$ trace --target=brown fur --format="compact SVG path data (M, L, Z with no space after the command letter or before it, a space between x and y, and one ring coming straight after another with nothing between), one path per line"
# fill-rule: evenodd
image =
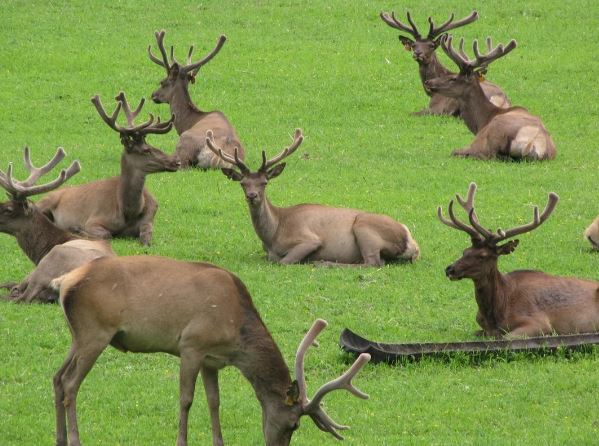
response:
M599 215L586 229L584 233L585 238L590 242L594 250L599 250Z

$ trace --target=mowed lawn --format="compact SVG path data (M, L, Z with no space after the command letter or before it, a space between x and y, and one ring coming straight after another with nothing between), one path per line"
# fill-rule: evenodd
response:
M596 182L599 157L599 103L596 92L599 69L599 4L588 0L480 1L379 2L309 1L169 1L51 2L34 0L4 2L1 15L0 169L13 162L22 177L22 147L28 145L37 164L49 159L59 145L67 150L67 162L79 158L83 170L69 182L78 184L118 174L121 146L118 136L101 121L89 99L97 93L110 111L120 89L133 101L150 96L165 73L145 55L150 43L156 52L154 30L167 29L166 42L182 60L193 43L198 59L213 48L221 32L229 38L220 53L202 69L190 95L203 110L220 109L230 118L245 146L249 165L258 166L261 149L273 155L290 143L294 128L302 128L306 139L281 176L268 185L268 195L277 206L308 202L358 208L389 215L408 225L423 251L418 263L373 269L317 269L310 265L281 266L268 263L252 227L241 189L218 172L187 171L149 176L147 186L159 201L152 247L144 249L133 239L118 239L112 244L119 255L146 254L212 262L234 272L246 283L262 316L291 367L298 343L315 318L325 318L330 325L307 357L306 372L311 392L346 369L351 359L338 348L339 332L347 326L372 339L390 342L474 340L476 306L471 281L449 282L443 271L470 244L467 236L438 222L435 207L446 205L455 193L465 194L471 180L478 183L477 212L483 224L491 228L516 226L531 220L533 205L544 206L551 190L561 195L556 211L542 227L521 237L517 252L500 260L501 270L541 269L549 273L598 279L599 257L581 235L599 211ZM337 391L324 401L331 417L352 428L345 433L347 445L449 444L460 445L598 444L599 432L599 348L585 353L548 355L503 355L478 361L462 357L392 366L368 364L354 383L372 396L366 402ZM440 24L455 10L458 19L469 14L475 4L482 18L454 34L467 39L493 37L496 43L517 39L519 48L490 66L488 78L503 87L513 102L541 116L558 148L557 160L543 163L484 162L450 158L451 150L468 145L473 137L458 119L411 116L427 104L414 62L397 39L398 34L379 19L378 12L394 10L402 19L407 8L425 33L429 14ZM126 355L108 348L82 385L78 401L80 433L85 445L174 445L178 420L178 359L164 355ZM0 304L0 445L52 445L55 429L52 378L67 354L71 338L59 306ZM221 372L221 417L227 445L262 445L260 406L249 384L236 369ZM33 267L12 236L1 235L0 282L22 279ZM198 385L190 420L190 444L211 444L210 423L202 385ZM308 417L292 440L297 445L337 444L335 438L318 430ZM176 133L148 138L151 143L172 153L178 138ZM168 118L169 107L148 102L142 115L152 112Z

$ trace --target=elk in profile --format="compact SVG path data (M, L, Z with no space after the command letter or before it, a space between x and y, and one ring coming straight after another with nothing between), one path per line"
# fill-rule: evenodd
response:
M585 238L590 242L594 250L599 250L599 215L588 228L587 227L584 233Z
M505 47L500 44L494 48L490 38L487 38L488 54L480 55L477 39L473 44L475 59L469 59L464 50L464 40L460 42L459 52L452 47L452 36L447 36L441 43L443 50L460 67L460 73L439 77L426 81L427 87L433 91L455 98L459 101L465 123L476 136L470 146L461 150L455 150L452 155L482 159L505 158L530 161L555 159L556 153L554 143L539 117L530 114L526 109L521 107L499 108L487 99L480 85L479 79L489 64L507 54L516 47L516 40L511 40Z
M369 398L351 384L352 379L371 358L368 354L361 355L344 375L320 387L312 400L308 400L304 372L304 355L320 331L326 326L326 322L317 320L301 343L296 356L295 367L296 381L292 381L286 364L280 351L260 317L245 286L238 277L211 264L184 262L161 257L139 256L99 259L54 281L54 285L60 288L60 299L72 336L72 346L65 362L54 377L54 385L57 429L56 446L67 446L67 420L69 446L80 445L76 409L77 393L81 383L101 353L109 344L124 352L164 352L180 357L180 414L177 446L187 446L188 416L193 400L197 374L201 373L211 418L213 445L223 445L219 411L218 370L229 365L237 367L251 384L262 407L264 440L267 446L288 445L302 415L309 415L320 429L340 439L338 430L348 428L334 422L322 408L321 401L326 394L336 389L345 389L361 398Z
M265 189L269 181L282 173L286 164L280 162L295 151L303 141L303 136L299 128L295 133L293 144L268 161L263 150L262 155L262 166L255 172L251 172L247 165L236 156L232 157L223 152L214 140L211 131L206 134L206 145L216 154L239 169L223 168L223 172L229 179L240 182L245 194L254 227L271 261L286 264L315 261L330 262L337 264L359 264L371 266L382 266L386 261L415 260L419 257L419 248L406 226L385 215L374 214L352 209L336 208L315 204L302 204L290 207L276 207L267 199Z
M0 204L0 231L14 236L22 250L37 267L21 282L17 283L5 284L1 287L11 289L8 299L18 302L29 303L35 300L42 302L52 302L57 300L58 294L49 285L52 280L69 271L98 257L115 255L107 241L94 241L81 239L70 233L56 226L27 198L56 189L80 170L80 165L76 160L54 180L43 185L35 185L39 178L51 171L65 156L64 150L59 148L53 158L42 167L35 167L31 162L29 148L24 149L24 164L30 175L23 181L19 181L12 177L12 163L5 172L0 170L0 184L8 194L10 200Z
M387 12L380 12L381 19L389 26L411 35L414 40L408 37L400 35L399 39L407 51L412 51L414 60L419 64L419 73L425 93L431 98L427 108L415 114L424 115L428 114L441 115L461 116L462 113L459 102L455 99L430 90L426 84L428 80L438 77L454 74L444 66L436 56L436 50L440 44L441 38L446 32L471 23L478 19L478 13L474 10L469 16L454 22L454 14L444 23L438 27L434 26L432 18L428 17L429 27L428 35L424 38L419 32L408 10L407 15L409 26L398 20L392 11L390 16ZM486 80L481 80L480 85L487 98L498 107L506 108L510 106L510 101L502 90L496 85Z
M234 128L223 113L219 111L206 112L199 109L193 102L189 93L189 83L193 84L201 67L207 63L220 51L226 40L224 35L220 36L216 46L211 52L202 59L196 62L192 62L193 45L189 50L186 65L182 65L175 60L173 47L171 47L170 62L164 44L165 31L154 32L162 60L151 53L151 46L148 46L148 56L152 61L165 69L167 76L160 83L160 87L152 93L152 99L157 103L168 103L175 117L174 122L175 129L180 136L175 153L180 157L183 167L198 167L202 169L214 169L231 166L205 147L205 135L207 130L211 129L217 142L227 154L232 155L234 148L238 147L238 158L244 160L244 151Z
M476 319L482 330L480 334L497 337L539 336L554 333L571 334L599 331L599 282L569 277L553 276L540 271L518 270L503 275L498 269L497 263L500 256L512 253L518 245L519 240L508 240L516 236L534 230L550 217L559 199L553 192L549 194L547 204L541 215L535 205L532 222L506 230L498 229L495 233L483 227L479 222L474 205L476 184L471 182L466 200L456 194L456 199L468 215L469 224L461 221L454 215L452 199L448 205L449 220L443 216L440 206L437 211L439 219L447 226L466 232L470 236L472 246L465 250L462 257L445 269L446 275L451 280L472 279L475 287L475 295L478 308Z
M145 139L147 134L166 134L172 127L172 119L166 122L160 122L160 117L154 123L154 118L150 113L150 118L142 124L134 125L134 120L141 110L144 103L143 97L135 111L131 111L124 93L122 92L116 97L117 105L112 115L108 116L98 96L93 96L92 101L103 121L111 128L119 133L123 149L121 157L121 174L118 176L56 191L48 195L38 203L39 209L61 228L84 233L92 237L106 239L115 236L137 236L142 244L149 245L152 237L153 221L159 204L144 186L146 175L161 172L175 172L180 166L180 159L175 155L171 156L148 144ZM125 111L128 127L123 127L116 122L121 109Z

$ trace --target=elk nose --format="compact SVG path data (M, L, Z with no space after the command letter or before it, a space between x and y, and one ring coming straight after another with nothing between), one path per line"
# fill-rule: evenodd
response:
M246 195L247 199L251 200L255 200L253 199L257 198L257 193L255 192L248 192Z
M454 270L453 265L449 265L445 270L445 273L447 277L449 277L453 274Z

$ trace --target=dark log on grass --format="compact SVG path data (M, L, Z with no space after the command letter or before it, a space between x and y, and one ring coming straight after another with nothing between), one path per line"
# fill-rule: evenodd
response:
M513 340L500 340L478 341L435 343L420 343L390 344L371 341L345 328L342 332L340 338L340 345L344 351L355 354L370 353L372 362L384 362L393 363L404 360L413 360L425 357L442 356L453 353L478 354L510 352L542 352L555 351L559 349L572 350L591 345L599 344L599 333L537 337Z

